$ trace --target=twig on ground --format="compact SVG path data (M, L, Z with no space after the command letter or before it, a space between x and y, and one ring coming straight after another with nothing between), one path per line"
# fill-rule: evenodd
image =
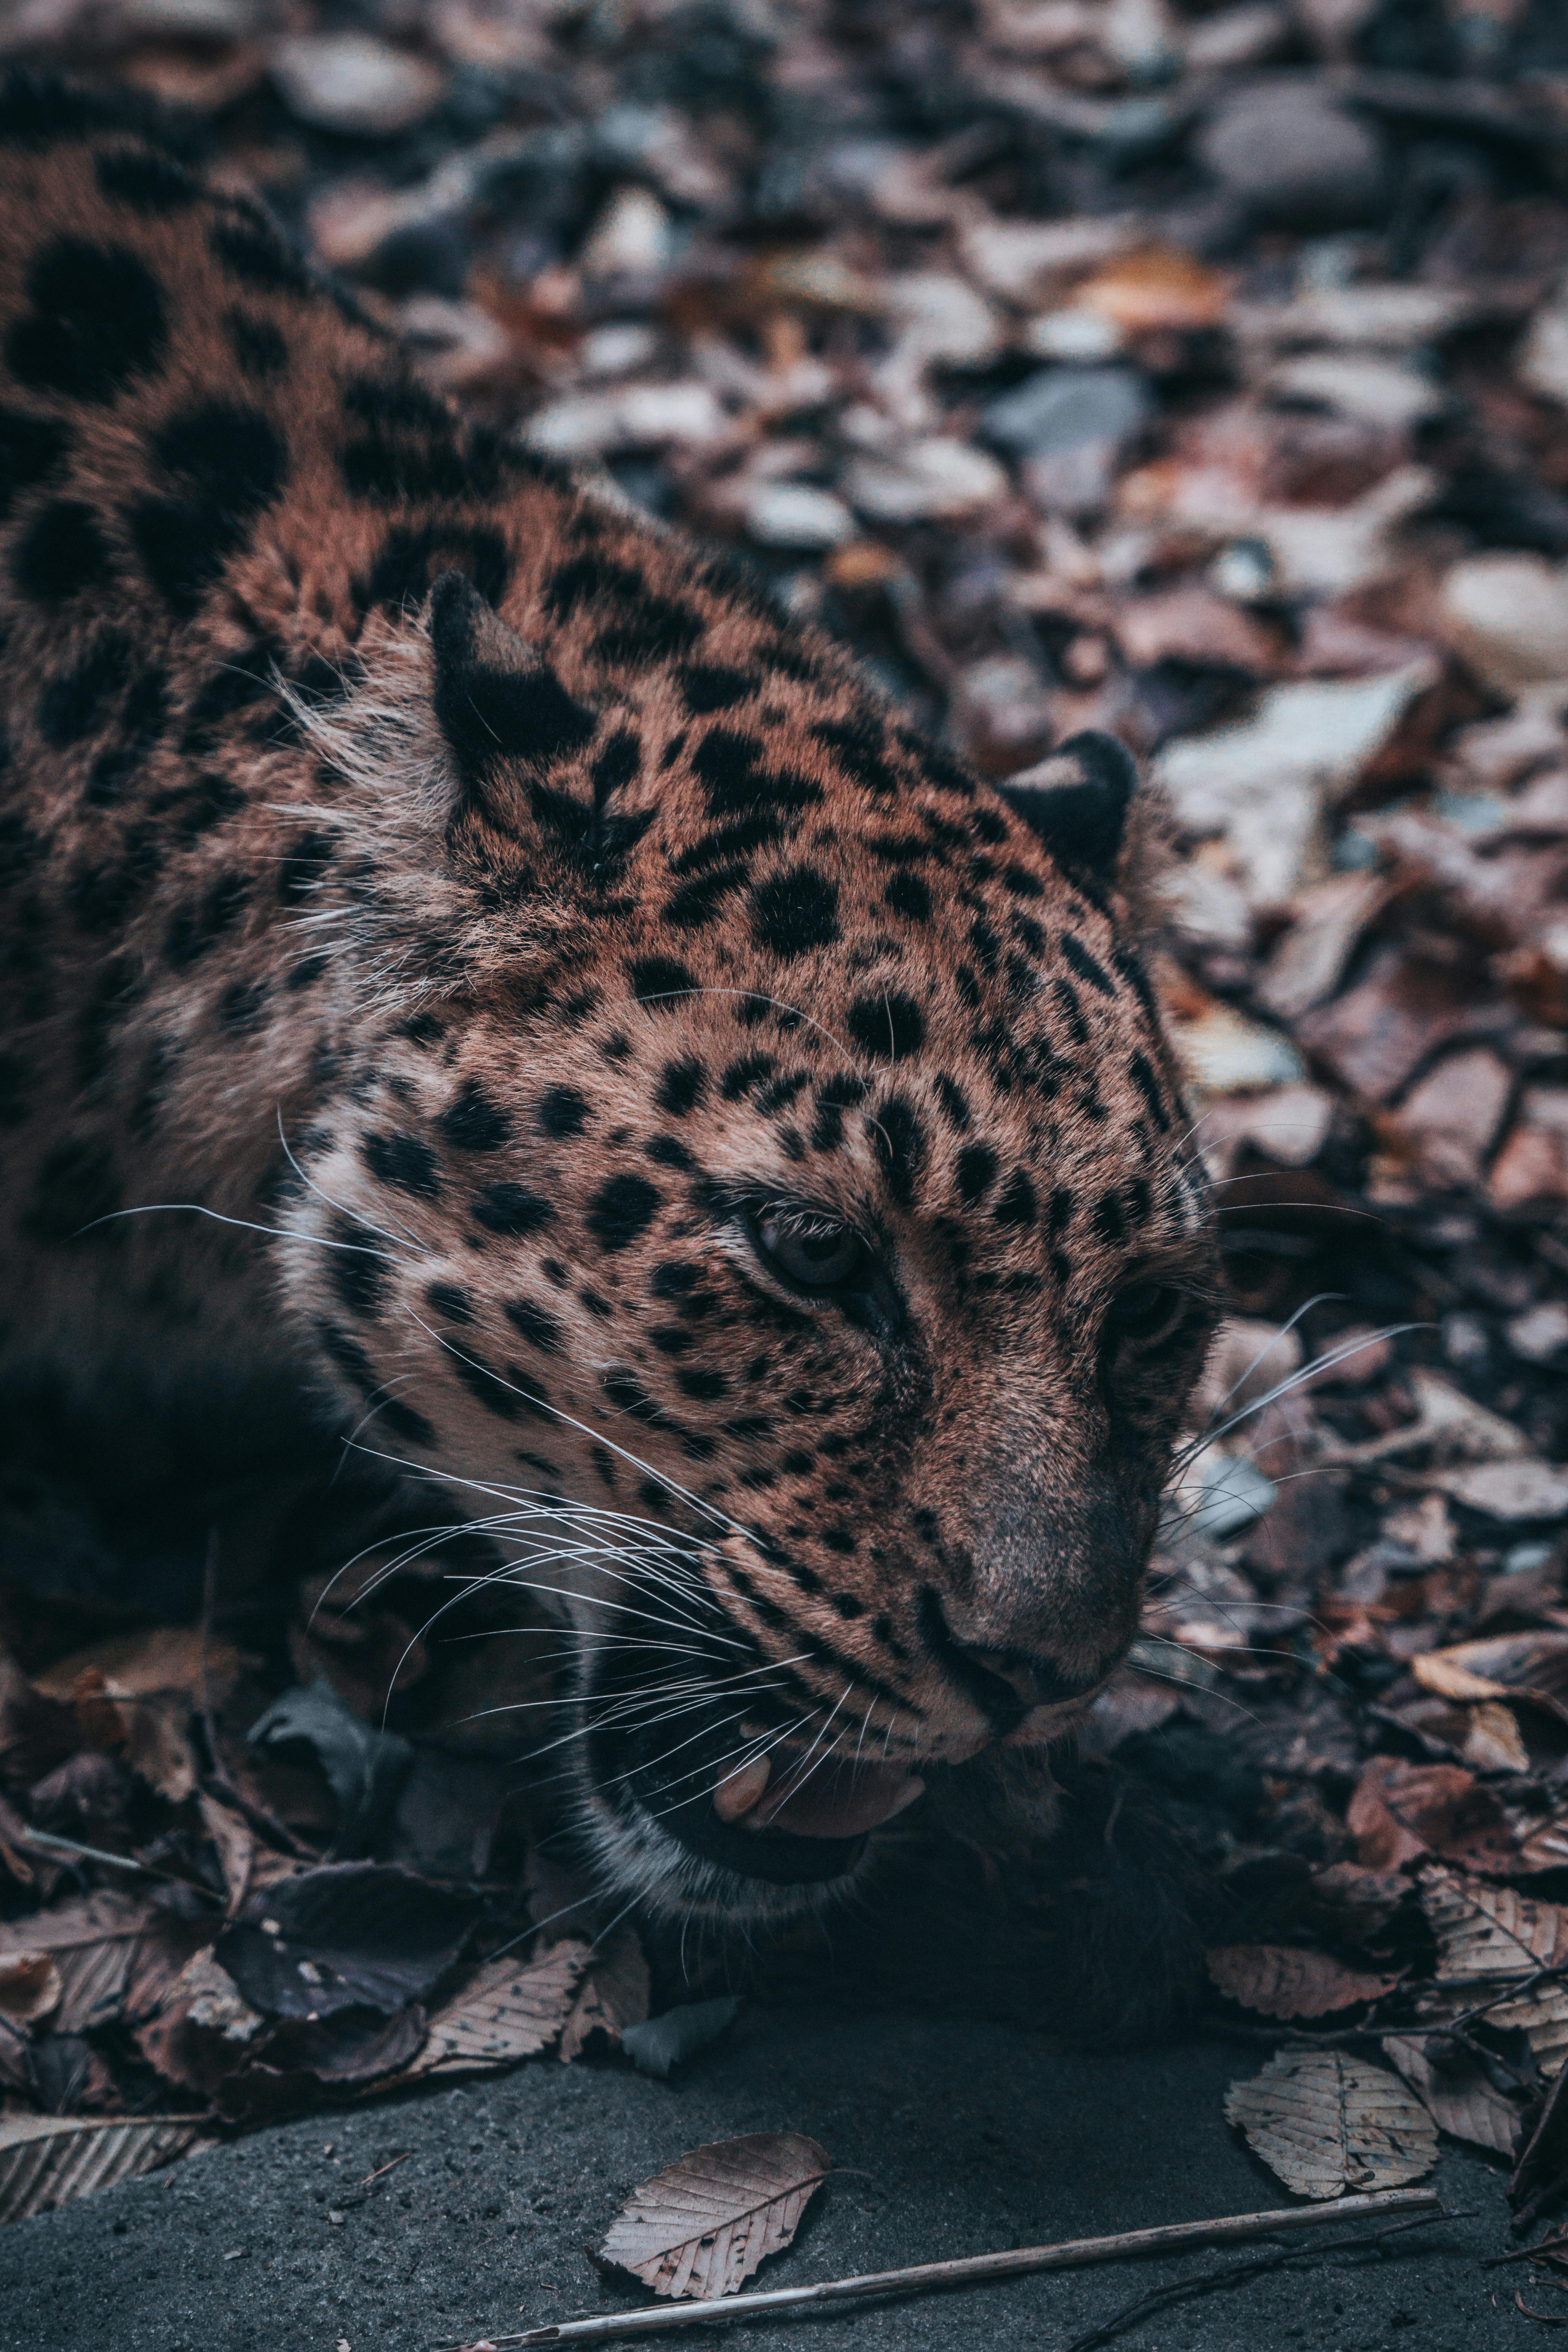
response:
M1152 2289L1066 2346L1061 2352L1090 2352L1143 2317L1151 2317L1173 2306L1309 2259L1319 2260L1337 2252L1380 2253L1389 2241L1410 2230L1425 2227L1436 2221L1458 2218L1458 2214L1441 2210L1418 2216L1363 2239L1347 2238L1309 2247L1283 2247L1247 2261Z
M1397 2216L1444 2218L1439 2196L1434 2189L1412 2188L1343 2198L1327 2203L1161 2226L1102 2237L994 2252L789 2288L629 2310L499 2335L446 2341L435 2352L517 2352L518 2347L584 2344L881 2295L928 2292L962 2284L1249 2240L1326 2226L1337 2221Z

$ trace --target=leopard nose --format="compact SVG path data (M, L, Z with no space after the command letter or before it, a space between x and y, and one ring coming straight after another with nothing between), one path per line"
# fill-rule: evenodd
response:
M1094 1686L1098 1675L1087 1678L1068 1676L1048 1660L1018 1651L960 1645L974 1667L1007 1686L1025 1713L1038 1706L1061 1704L1080 1696Z
M936 1591L927 1586L920 1597L918 1614L921 1633L928 1652L952 1680L978 1706L998 1736L1005 1736L1037 1706L1060 1704L1079 1697L1094 1687L1101 1676L1099 1670L1088 1675L1068 1673L1048 1658L1022 1649L968 1643L955 1635Z

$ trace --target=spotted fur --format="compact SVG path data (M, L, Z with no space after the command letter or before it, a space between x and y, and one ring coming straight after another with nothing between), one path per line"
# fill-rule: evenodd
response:
M0 800L3 1376L153 1431L193 1399L239 1425L284 1393L372 1450L442 1479L574 1627L582 1661L583 1807L612 1874L668 1906L775 1910L854 1871L858 1841L721 1830L709 1796L742 1749L907 1765L1058 1736L1128 1643L1175 1423L1206 1339L1211 1235L1169 1055L1115 887L1131 772L1113 746L1081 744L1000 793L901 723L826 640L792 627L722 564L455 417L245 200L214 189L107 103L20 77L0 97L0 558L6 730ZM805 1244L858 1251L852 1286L808 1296L759 1244L780 1223Z

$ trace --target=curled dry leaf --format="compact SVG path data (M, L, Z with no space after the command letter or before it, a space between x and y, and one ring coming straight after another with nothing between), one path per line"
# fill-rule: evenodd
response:
M0 2116L0 2223L22 2220L157 2168L190 2147L200 2126L195 2119L164 2117L105 2119L15 2115Z
M1434 2044L1430 2039L1387 2035L1381 2048L1422 2101L1440 2130L1504 2156L1511 2154L1519 2131L1520 2112L1491 2083L1478 2058L1466 2049Z
M0 1961L43 1955L55 1965L60 1982L60 1995L52 2021L55 2031L72 2035L110 2021L118 2013L138 1946L154 1924L151 1906L108 1890L0 1926Z
M1426 2108L1399 2078L1343 2052L1314 2050L1281 2052L1253 2080L1233 2083L1226 2096L1226 2118L1241 2129L1253 2150L1293 2192L1317 2200L1421 2180L1436 2161L1436 2129Z
M623 2031L647 2021L651 2000L648 1965L635 1930L627 1927L617 1932L591 1963L562 2032L560 2056L564 2063L578 2057L593 2034L603 2033L611 2047L618 2046Z
M824 2148L803 2134L754 2134L700 2147L637 2188L612 2226L598 2257L633 2273L662 2296L709 2299L737 2291L764 2258L790 2244L810 2198L832 2167Z
M1395 1988L1398 1977L1353 1970L1323 1952L1286 1946L1244 1945L1214 1948L1205 1955L1209 1976L1220 1992L1247 2008L1275 2018L1315 2018L1380 1998Z
M41 2021L59 2006L63 1990L59 1970L47 1953L15 1953L0 1958L0 2018L16 2026L29 2026Z

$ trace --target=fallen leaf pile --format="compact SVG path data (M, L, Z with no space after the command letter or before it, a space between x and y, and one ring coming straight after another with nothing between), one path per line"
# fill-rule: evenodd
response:
M505 7L453 0L348 33L303 1L237 0L196 24L181 0L28 0L0 34L12 52L121 73L205 125L220 170L248 182L408 340L432 381L538 447L604 470L635 504L733 545L789 610L836 631L886 690L990 775L1023 769L1079 727L1111 727L1148 760L1170 814L1154 961L1216 1186L1232 1303L1179 1473L1139 1644L1094 1713L1089 1763L1123 1780L1084 1851L1140 1860L1144 1803L1196 1862L1213 2018L1288 2049L1231 2102L1251 2140L1294 2186L1412 2177L1436 2126L1516 2159L1521 2208L1539 2210L1568 2176L1568 47L1559 10L1399 0L837 0ZM36 2201L203 2116L242 2118L539 2050L601 2047L683 1988L628 1937L603 1948L551 1829L549 1773L517 1770L547 1703L556 1643L454 1538L420 1553L416 1515L321 1486L110 1507L48 1431L17 1436L0 1496L0 2194ZM1185 1986L1175 1910L1039 1859L1055 1801L1020 1762L942 1781L886 1841L922 1892L841 1930L838 1990L963 2002L1083 2025L1106 1970L1057 1966L1075 1922L1127 1920L1152 2015ZM826 1966L809 1936L758 1965L764 1986Z

